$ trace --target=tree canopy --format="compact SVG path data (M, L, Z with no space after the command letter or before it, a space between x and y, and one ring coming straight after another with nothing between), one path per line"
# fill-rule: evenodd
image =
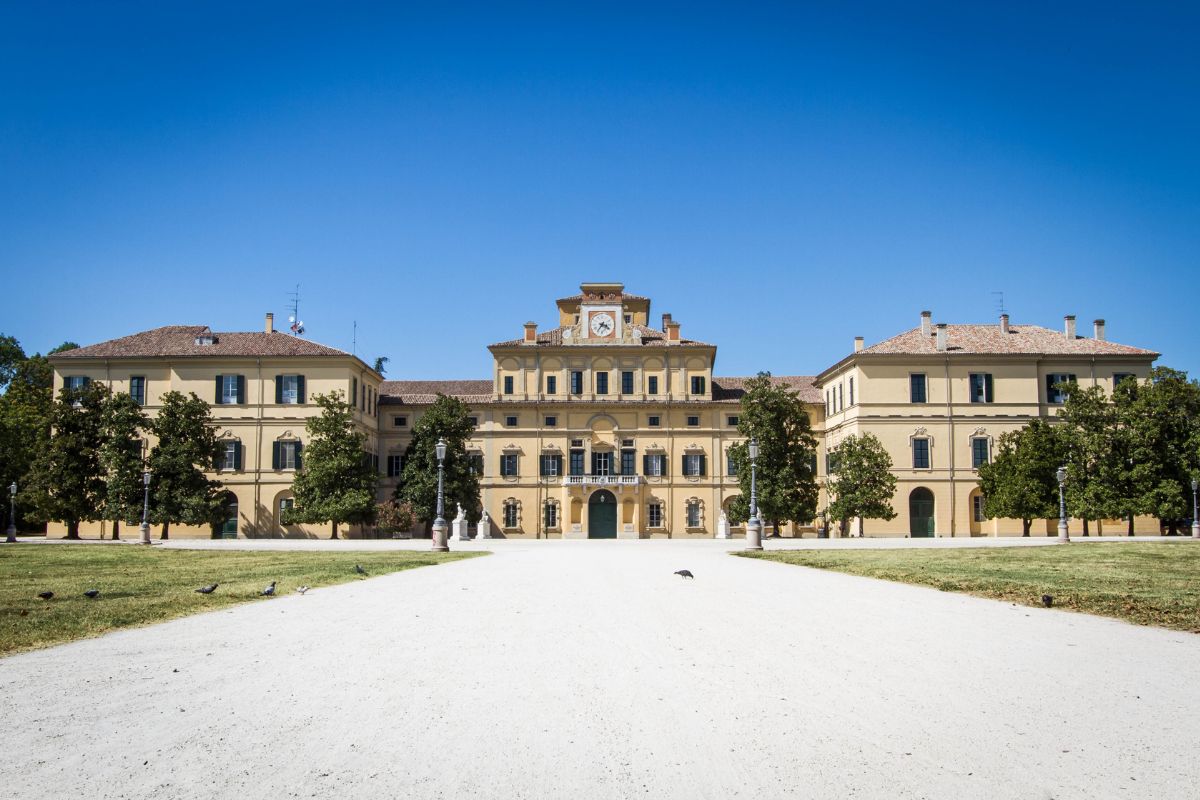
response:
M481 516L479 476L474 465L468 460L466 445L474 431L468 408L461 400L439 394L437 399L422 415L413 428L412 439L405 453L400 482L395 492L395 499L409 503L416 518L422 522L431 522L436 516L438 466L435 447L439 438L444 439L448 447L444 465L444 500L448 518L453 516L455 506L461 504L470 522L477 523Z
M170 524L216 525L223 517L224 501L220 493L221 483L207 477L206 473L214 471L220 449L216 438L209 405L193 393L187 395L171 390L162 396L160 410L149 427L158 439L149 456L149 468L152 474L151 485L150 520L162 526L161 539L168 539Z
M1021 519L1023 536L1029 536L1032 519L1052 519L1058 515L1058 487L1056 473L1065 458L1062 434L1046 420L1035 418L1025 427L999 436L994 460L980 466L978 473L979 485L984 498L985 513L990 517Z
M104 518L113 522L112 538L119 539L119 526L122 521L131 522L137 519L141 511L144 487L142 476L145 467L142 434L150 426L140 407L129 394L117 392L109 395L101 408L101 443L99 455L101 469L105 479Z
M865 536L863 520L867 518L889 520L898 516L891 504L898 480L891 471L892 461L882 443L871 433L846 437L830 454L830 474L827 490L832 499L829 508L831 518L841 521L843 532L849 519L859 519L859 533Z

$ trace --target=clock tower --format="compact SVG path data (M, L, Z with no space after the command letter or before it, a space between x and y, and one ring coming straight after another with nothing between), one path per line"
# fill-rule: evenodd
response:
M582 293L580 301L580 335L582 339L601 342L620 341L623 337L623 283L586 283L581 286Z

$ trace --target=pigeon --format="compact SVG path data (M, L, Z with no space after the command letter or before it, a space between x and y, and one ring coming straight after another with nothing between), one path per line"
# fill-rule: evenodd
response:
M43 600L48 601L54 596L54 591L43 591L36 596Z
M360 565L356 563L355 568L356 573L363 575L367 574L364 568Z
M210 594L215 591L219 584L214 582L213 584L199 588L193 590L198 593L206 594Z
M306 586L298 586L295 591L303 595L308 591L310 587Z
M1042 603L1044 607L1048 608L1052 607L1054 599L1052 595L1047 594L1043 594L1041 598Z
M277 581L272 581L269 585L262 590L261 595L266 596L273 596L275 593L276 585Z
M683 569L672 573L686 579L694 579L694 575L689 571L691 570Z
M88 589L83 592L84 596L88 597L90 599L94 599L99 596L101 590L95 589Z

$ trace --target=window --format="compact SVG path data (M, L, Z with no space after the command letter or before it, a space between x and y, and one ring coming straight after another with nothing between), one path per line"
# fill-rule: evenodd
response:
M467 454L468 471L472 474L482 476L484 473L484 458L482 453L476 451Z
M146 380L144 376L130 376L130 396L137 405L142 406L146 405Z
M695 500L688 500L686 507L686 524L688 528L699 528L701 525L701 509L699 501Z
M553 395L557 393L557 376L553 375L548 375L546 378L546 394Z
M929 438L915 438L912 440L913 460L913 469L930 469L930 459Z
M700 423L700 419L699 416L688 416L686 419L686 423L688 427L698 427Z
M648 427L660 427L660 416L656 415L649 415L648 418Z
M397 454L387 455L386 466L386 473L387 477L399 477L402 473L402 455Z
M683 455L683 475L691 477L699 477L705 475L705 455L700 453L689 453Z
M569 461L570 475L575 476L580 476L584 475L584 458L585 454L584 450L578 449L572 449L569 453Z
M563 458L561 454L542 454L540 458L540 475L543 477L559 477L562 473Z
M545 427L549 427L551 428L556 427L557 423L557 416L545 416Z
M972 467L977 470L980 466L989 462L989 443L987 438L981 437L972 438Z
M281 519L285 513L294 509L294 498L282 498L279 502L279 512Z
M629 449L622 449L621 455L620 473L624 475L636 475L636 451Z
M273 470L299 470L302 464L301 451L303 446L297 441L275 441L273 447Z
M623 371L621 374L621 393L626 395L634 393L634 373L631 371Z
M517 528L519 524L519 505L517 501L509 499L505 503L503 509L503 524L505 528Z
M351 387L351 398L350 403L355 406L359 405L359 388L357 378L352 378Z
M663 528L663 512L661 503L653 502L648 505L648 527L655 528Z
M582 394L583 390L583 371L572 371L570 374L570 393L576 395Z
M832 414L831 395L831 391L826 389L825 396L825 407L826 415L828 416Z
M470 426L474 429L478 428L478 424L479 424L477 416L470 416L468 419Z
M68 376L64 378L64 389L76 390L85 388L90 381L90 378L83 376Z
M705 394L706 386L706 380L704 376L693 376L691 379L691 394L696 395L701 395Z
M598 372L594 374L595 390L596 394L604 395L609 393L609 376L608 372Z
M505 423L506 427L516 427L518 424L518 417L515 415L509 415L505 417Z
M503 392L505 395L509 395L513 394L514 388L514 381L513 376L504 376L503 381Z
M740 422L740 417L735 415L728 415L727 418L727 425L731 427L737 427Z
M844 410L844 385L840 383L837 387L837 391L838 399L837 403L838 411Z
M245 403L245 381L243 375L216 375L216 403L223 405L239 405Z
M1046 402L1049 404L1061 404L1065 402L1069 393L1065 386L1059 386L1062 384L1073 383L1077 380L1075 374L1057 373L1051 373L1046 376Z
M512 453L501 454L500 467L500 475L503 477L514 477L518 476L518 454Z
M849 406L855 406L854 391L854 378L849 376L848 380L848 384Z
M916 374L910 374L910 401L913 403L923 403L927 402L926 380L926 375L918 373Z
M606 476L611 474L612 460L612 453L606 451L592 452L592 474L599 476Z
M643 471L646 476L661 477L666 475L666 456L663 454L646 454L644 457Z
M547 501L544 505L544 528L548 530L558 528L558 507L556 503Z
M223 450L220 465L222 471L241 471L241 443L236 440L230 440L222 443Z
M974 522L983 522L987 520L985 512L984 496L977 494L972 497L972 513Z
M1114 373L1113 378L1113 383L1114 389L1123 381L1127 379L1136 379L1136 375L1129 373Z
M736 477L738 474L737 466L732 454L732 449L727 452L727 475L730 477Z
M624 314L623 319L626 324L631 324L632 322L632 315L630 314Z
M659 393L658 386L659 385L658 376L649 376L647 379L647 393L650 395L656 395Z
M406 416L394 416L393 419L393 426L399 428L406 427L408 423Z
M276 377L276 404L305 404L305 380L303 375L281 375Z
M970 403L993 403L993 383L991 374L979 373L970 373L969 379Z

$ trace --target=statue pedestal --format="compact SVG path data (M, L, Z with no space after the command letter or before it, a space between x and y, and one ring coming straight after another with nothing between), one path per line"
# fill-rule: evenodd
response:
M487 513L485 511L477 526L477 530L475 536L475 540L485 540L490 538L490 519Z
M728 519L726 515L722 513L719 518L717 527L716 538L719 539L727 539L731 538L730 527Z
M469 539L467 531L467 523L465 519L455 518L451 524L451 532L450 541L463 541Z

